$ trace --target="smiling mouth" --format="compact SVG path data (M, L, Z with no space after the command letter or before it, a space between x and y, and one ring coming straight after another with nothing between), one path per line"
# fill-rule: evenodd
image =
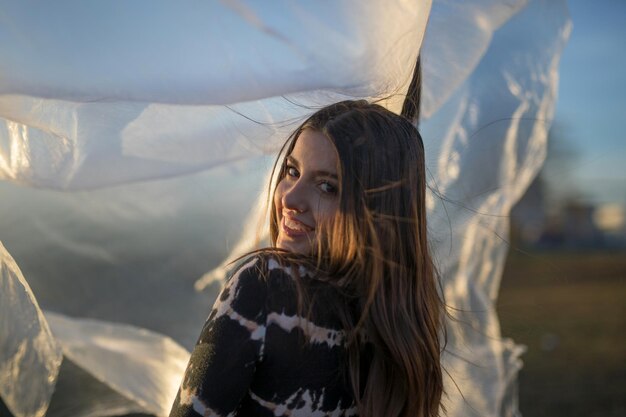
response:
M315 229L304 224L294 219L290 218L284 215L281 222L282 229L288 237L299 237L307 235L315 230Z

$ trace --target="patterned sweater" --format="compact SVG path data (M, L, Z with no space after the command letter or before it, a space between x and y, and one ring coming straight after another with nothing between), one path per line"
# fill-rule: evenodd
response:
M306 270L300 267L298 275L307 294L315 298L312 311L305 317L298 315L296 289L291 267L282 267L271 255L261 254L249 258L238 267L219 296L204 326L192 354L171 412L170 417L194 416L357 416L357 411L347 371L347 358L344 343L345 333L327 301L339 296L333 287L309 276Z

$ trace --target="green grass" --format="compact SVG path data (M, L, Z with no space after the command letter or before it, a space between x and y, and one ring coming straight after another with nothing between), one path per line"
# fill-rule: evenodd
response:
M503 336L509 337L528 347L520 377L520 409L525 417L599 417L626 416L626 254L622 253L547 253L526 255L514 252L509 256L503 278L498 304Z

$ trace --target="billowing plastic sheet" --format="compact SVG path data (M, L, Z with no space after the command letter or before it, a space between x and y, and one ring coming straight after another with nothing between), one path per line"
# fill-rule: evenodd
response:
M513 205L523 195L545 160L548 131L555 107L560 53L572 29L561 2L532 2L496 32L479 64L465 82L458 87L442 107L423 125L422 133L428 138L427 155L437 155L430 165L432 196L429 207L429 234L444 281L445 300L453 308L445 366L464 398L455 397L452 381L448 381L450 416L518 416L516 374L522 365L520 356L524 348L501 336L495 306L503 267L508 248L509 212Z
M0 70L0 114L6 119L0 125L3 138L0 175L20 183L39 186L78 189L184 174L248 157L273 152L291 129L312 108L350 97L395 96L388 105L398 108L410 80L428 17L431 2L423 0L412 2L309 1L299 2L223 1L181 6L164 1L97 6L69 1L47 5L12 2L2 6L4 19L11 22L0 29L4 45Z
M55 415L99 416L138 412L166 415L191 349L220 285L216 268L235 246L239 254L254 231L257 219L248 213L261 191L274 154L288 133L315 108L347 97L386 98L384 104L398 111L420 46L424 69L422 134L425 140L431 188L429 203L430 237L443 280L446 302L454 309L445 364L452 379L447 382L449 416L517 416L516 377L523 348L501 337L494 305L507 246L508 212L542 165L556 97L558 60L571 28L564 0L513 1L400 1L275 3L234 1L213 2L188 8L163 2L84 4L67 0L47 5L25 1L1 2L0 55L0 187L0 238L25 275L4 275L0 295L0 371L16 364L0 384L0 398L15 416ZM10 345L22 339L29 362L17 362ZM2 265L15 265L7 251L1 252ZM42 394L36 397L14 388L21 386ZM22 291L5 291L7 284Z
M16 416L44 416L54 388L62 358L60 349L54 338L30 288L19 268L4 247L0 243L0 292L2 299L0 306L0 374L0 396L9 408L18 411Z
M65 357L84 370L88 370L91 376L127 402L125 412L131 411L148 412L157 415L164 415L168 413L179 385L179 379L186 367L190 353L167 336L131 326L84 319L73 319L47 311L46 316L54 335L60 343ZM59 409L59 415L66 414L69 409L73 410L72 415L83 414L111 414L110 404L101 397L97 403L87 402L81 407L70 401ZM106 408L98 403L105 403Z

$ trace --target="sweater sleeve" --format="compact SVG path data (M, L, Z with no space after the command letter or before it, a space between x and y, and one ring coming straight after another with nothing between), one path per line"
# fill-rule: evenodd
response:
M244 262L234 273L218 297L202 330L198 341L192 353L169 417L225 416L234 414L243 397L247 394L254 375L257 363L261 360L265 336L267 286L263 278L259 267L260 259L256 257Z

